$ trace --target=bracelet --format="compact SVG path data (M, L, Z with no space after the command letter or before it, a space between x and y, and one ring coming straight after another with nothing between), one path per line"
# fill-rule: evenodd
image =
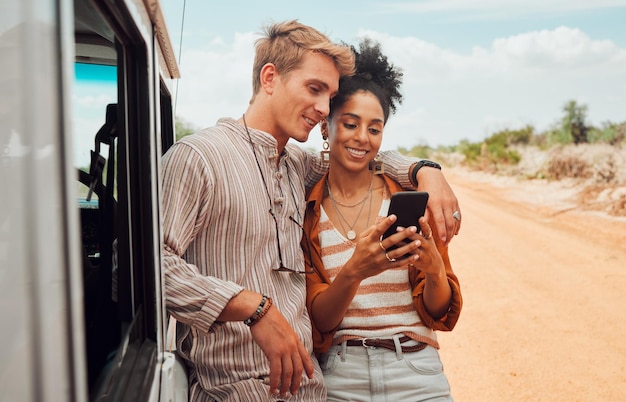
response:
M409 177L410 182L416 187L418 186L417 178L417 174L420 169L425 166L435 168L441 170L441 165L435 162L429 160L423 159L419 161L418 161L411 170Z
M259 305L254 313L247 319L243 321L246 325L250 327L257 323L267 312L269 310L273 303L271 298L265 294L263 294L263 297Z

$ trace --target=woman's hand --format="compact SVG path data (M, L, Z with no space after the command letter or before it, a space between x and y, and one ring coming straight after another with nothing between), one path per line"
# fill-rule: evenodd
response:
M439 251L435 240L432 235L432 229L425 218L421 216L419 223L422 230L421 235L417 234L412 237L412 241L417 241L421 244L414 252L418 259L414 262L408 264L413 265L425 275L425 284L422 297L426 310L433 318L438 319L442 317L449 309L452 292L446 274L444 261Z
M409 262L427 275L437 275L445 271L444 263L435 241L432 230L425 217L420 217L419 222L421 229L421 234L415 234L410 239L419 243L419 246L414 250L414 254L419 258L414 262Z
M420 239L416 239L405 244L405 240L412 238L417 235L417 226L411 226L400 231L381 241L381 236L398 218L394 215L390 215L381 222L371 227L360 235L356 244L356 248L352 257L346 264L341 272L348 275L355 280L361 281L369 277L374 276L390 268L397 268L417 261L419 257L415 253L420 244ZM390 251L389 248L395 245L399 247Z

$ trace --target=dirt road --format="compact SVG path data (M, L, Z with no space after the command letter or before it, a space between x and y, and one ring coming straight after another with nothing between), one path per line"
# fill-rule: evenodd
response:
M626 219L608 218L592 212L579 213L570 209L564 211L558 205L542 206L528 202L542 193L548 199L552 190L548 185L534 184L525 192L523 183L510 188L475 180L459 171L448 170L447 175L461 203L463 215L462 232L451 242L450 253L454 269L460 278L464 299L464 309L455 330L450 333L439 333L441 355L456 402L549 401L626 401Z

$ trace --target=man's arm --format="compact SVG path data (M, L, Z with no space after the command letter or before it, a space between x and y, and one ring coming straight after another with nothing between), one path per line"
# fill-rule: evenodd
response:
M385 174L401 184L404 189L411 190L415 189L429 193L429 198L426 216L427 221L432 216L441 239L446 244L451 240L453 236L459 233L461 221L452 215L458 211L460 219L460 208L456 197L440 168L433 166L438 164L420 163L421 159L405 157L396 151L385 151L380 153L381 160L384 164Z
M271 296L261 295L255 292L244 290L231 300L218 318L221 321L241 321L248 320L252 337L268 358L270 366L270 376L269 380L270 394L285 396L288 390L293 396L297 393L302 379L302 374L305 373L309 379L313 378L314 372L314 366L309 354L300 339L284 316L271 303Z
M205 333L209 331L231 298L244 290L240 285L214 277L202 275L196 266L189 264L182 256L194 239L197 228L204 224L198 218L205 216L204 210L211 207L212 180L195 150L183 143L176 143L162 159L161 180L162 203L161 210L163 237L163 255L162 268L164 273L166 306L168 313L172 314L176 319Z
M446 244L451 240L453 236L459 233L461 221L460 216L460 207L455 195L440 169L427 165L417 166L421 159L405 157L396 151L382 151L381 160L384 164L385 174L395 180L406 190L412 190L427 191L430 196L426 216L427 220L432 215L442 241ZM306 188L312 187L328 171L328 164L322 161L318 153L306 152L305 161L306 171L305 184ZM459 220L453 216L454 212L458 212Z
M305 174L305 178L304 183L306 189L313 187L324 175L328 170L329 166L329 162L324 162L320 156L319 152L305 151L303 149L304 157L303 155L305 168L304 170Z

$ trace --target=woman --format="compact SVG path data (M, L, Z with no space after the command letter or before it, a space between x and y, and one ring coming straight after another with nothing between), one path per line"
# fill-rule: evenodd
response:
M421 218L418 226L408 227L381 241L381 235L395 220L394 216L386 217L391 194L400 190L400 186L380 173L375 158L381 144L384 125L402 97L399 91L402 74L381 54L379 45L365 39L356 52L356 75L341 79L338 93L331 102L330 114L321 127L323 136L329 140L329 173L308 193L303 246L308 266L314 273L307 276L307 306L313 325L314 347L324 374L329 401L349 400L353 401L408 400L451 401L450 389L439 358L435 330L452 331L460 313L462 302L458 281L450 266L447 249L433 230L436 225ZM401 246L394 250L387 250L394 244Z

